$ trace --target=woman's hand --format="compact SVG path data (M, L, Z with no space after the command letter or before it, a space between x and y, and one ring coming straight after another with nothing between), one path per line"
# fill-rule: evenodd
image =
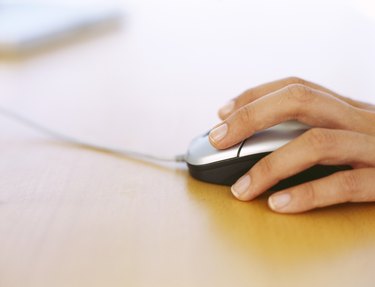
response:
M341 171L329 176L280 191L269 197L269 208L282 213L297 213L320 207L346 202L356 202L375 201L375 107L371 105L346 98L318 85L293 77L262 85L249 90L230 102L218 112L223 122L210 131L210 140L213 146L219 149L224 149L234 145L249 137L256 132L288 120L297 120L313 127L302 135L262 159L256 164L232 186L232 192L239 200L248 201L253 199L273 186L281 180L291 176L317 164L328 165L352 165L353 170Z

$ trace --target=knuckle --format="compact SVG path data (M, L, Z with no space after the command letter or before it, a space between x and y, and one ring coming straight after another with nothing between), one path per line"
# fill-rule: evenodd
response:
M312 149L319 152L331 150L337 146L337 137L335 132L331 130L327 129L319 128L312 128L305 133L304 136L305 139L307 144L312 147Z
M313 183L312 182L308 182L303 185L304 187L304 197L308 206L312 206L313 208L318 207L319 204L318 204L316 196L316 191Z
M253 123L255 118L255 113L253 109L247 106L244 107L238 110L237 117L239 121L243 124L246 124Z
M341 189L342 193L343 200L346 202L351 201L353 197L353 193L357 190L358 190L359 183L359 179L356 173L350 172L341 172L339 176L338 177L338 183Z
M273 166L271 158L268 156L262 158L256 165L254 169L254 170L262 176L266 176L268 177L272 174L273 170Z
M300 104L305 105L309 103L314 100L315 96L311 89L306 86L302 84L296 83L298 84L291 84L286 86L288 99L292 100Z
M293 84L298 84L305 85L306 83L306 81L298 77L294 76L291 76L285 79L287 80L285 81L288 85Z

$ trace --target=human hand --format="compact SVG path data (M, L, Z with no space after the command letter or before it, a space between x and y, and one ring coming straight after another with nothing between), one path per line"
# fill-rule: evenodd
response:
M209 137L211 144L218 149L224 149L234 145L251 136L256 132L288 120L296 120L313 127L302 135L260 160L243 176L232 186L232 193L240 200L249 201L266 191L281 180L289 177L317 164L326 165L349 165L354 169L337 172L329 176L280 191L270 196L268 200L269 205L272 210L283 213L297 213L320 207L347 202L358 202L375 201L375 106L343 97L325 88L310 82L295 77L291 77L259 86L246 91L219 110L219 116L224 121L211 130Z

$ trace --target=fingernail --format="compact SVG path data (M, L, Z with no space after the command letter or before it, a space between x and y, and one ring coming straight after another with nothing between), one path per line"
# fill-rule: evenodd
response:
M238 198L239 197L243 194L249 189L251 181L251 179L249 175L245 175L243 176L237 180L237 181L231 188L232 193Z
M285 192L286 193L276 194L271 196L268 201L269 205L272 210L279 210L287 206L291 200L291 196L289 193Z
M221 108L219 109L219 113L224 116L232 112L235 106L235 102L233 100L229 102Z
M224 138L227 133L228 129L228 125L227 124L223 124L217 127L212 130L211 131L209 135L211 139L215 142L218 142Z

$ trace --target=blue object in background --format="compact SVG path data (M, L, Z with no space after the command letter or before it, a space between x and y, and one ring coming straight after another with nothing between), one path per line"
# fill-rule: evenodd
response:
M121 17L121 12L119 9L98 7L98 8L46 5L42 4L0 4L0 53L21 53L44 45L73 35L84 30L97 28L106 24L117 23Z

